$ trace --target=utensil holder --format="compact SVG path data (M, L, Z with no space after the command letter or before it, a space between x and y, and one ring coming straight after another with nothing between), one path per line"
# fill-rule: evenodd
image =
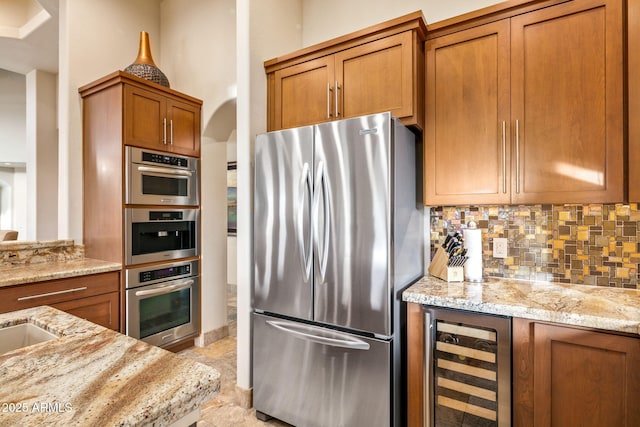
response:
M428 271L432 275L448 282L460 282L464 281L464 270L463 266L449 267L449 257L445 250L439 246L434 257L431 261Z

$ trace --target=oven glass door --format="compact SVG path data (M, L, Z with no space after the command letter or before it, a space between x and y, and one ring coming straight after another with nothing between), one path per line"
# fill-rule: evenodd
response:
M180 290L153 296L139 300L140 330L140 338L145 338L154 334L171 329L175 327L187 324L191 321L191 288L185 288Z
M127 334L151 344L162 346L197 333L199 329L200 322L199 301L200 296L199 283L199 277L192 277L185 280L171 281L127 290Z
M170 174L166 174L159 171L155 173L149 172L142 172L141 175L142 181L141 185L142 195L175 196L186 197L190 194L188 190L190 178L187 176L178 176Z
M129 186L128 196L126 202L132 204L187 205L198 205L197 177L192 172L159 167L152 167L135 164L133 164Z

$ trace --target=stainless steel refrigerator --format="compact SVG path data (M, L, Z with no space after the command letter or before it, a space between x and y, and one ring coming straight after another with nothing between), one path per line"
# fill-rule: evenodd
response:
M416 136L388 113L383 113L259 135L255 143L253 343L253 402L259 417L274 417L297 426L368 426L400 425L403 416L402 361L401 341L403 317L401 312L401 291L423 275L423 212L416 169L421 159L416 154Z

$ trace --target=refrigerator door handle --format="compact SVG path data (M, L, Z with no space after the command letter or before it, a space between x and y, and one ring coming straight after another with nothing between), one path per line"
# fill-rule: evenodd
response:
M286 333L290 334L297 338L323 345L327 345L335 347L340 347L357 350L369 350L370 346L367 342L354 338L354 337L323 329L305 325L303 326L284 321L268 320L267 324ZM310 332L317 330L323 335L317 335Z
M326 273L329 252L330 236L330 224L331 220L330 215L330 203L327 179L325 175L324 169L323 168L321 180L323 191L323 200L324 222L324 230L323 253L320 266L321 270L321 276L323 281Z
M308 234L307 242L305 244L304 227L304 221L305 203L304 205L305 194L308 195L309 202L308 207L311 208L311 195L312 191L309 164L305 162L302 171L302 178L300 184L300 188L297 207L297 219L296 224L298 239L298 243L302 267L305 273L305 282L309 282L312 264L311 266L312 259L311 255L312 247L312 237L311 230Z
M327 184L324 169L325 169L324 162L320 161L318 164L314 188L316 189L314 196L313 210L314 212L313 219L316 238L316 250L319 257L320 269L319 267L321 280L324 281L327 266L329 250L328 249L330 233L330 218L329 214L330 208L330 204ZM319 208L320 191L316 191L322 186L323 218L324 227L322 238L322 246L320 246L320 236L318 228Z

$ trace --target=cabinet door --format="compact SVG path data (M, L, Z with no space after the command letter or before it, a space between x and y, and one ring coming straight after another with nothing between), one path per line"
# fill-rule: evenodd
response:
M167 99L168 141L171 151L186 155L198 157L200 154L200 134L201 112L199 106L169 98Z
M512 181L512 203L550 203L621 202L624 198L623 119L623 13L621 0L585 0L569 2L514 17L511 22L512 63L511 76L512 127L515 138L515 152L512 165L515 169L515 177Z
M426 116L424 168L425 190L425 204L461 204L510 203L510 153L509 48L509 20L503 20L467 30L440 37L426 42Z
M166 99L165 95L133 86L125 85L124 120L125 144L152 149L167 150L166 104Z
M338 118L347 118L376 113L390 111L393 116L400 118L412 117L415 113L413 96L415 80L413 64L413 54L412 31L402 33L339 52L335 56L336 76L338 100L335 104L337 110L334 115Z
M514 424L520 426L564 426L568 427L631 426L640 426L640 408L637 404L637 398L640 394L640 338L616 335L603 332L536 322L513 318Z
M52 306L66 312L89 321L117 331L119 330L119 292L112 292L105 294L72 300L54 304Z
M333 119L334 113L334 56L327 56L297 65L275 71L274 76L273 110L274 130L303 126L327 121Z

